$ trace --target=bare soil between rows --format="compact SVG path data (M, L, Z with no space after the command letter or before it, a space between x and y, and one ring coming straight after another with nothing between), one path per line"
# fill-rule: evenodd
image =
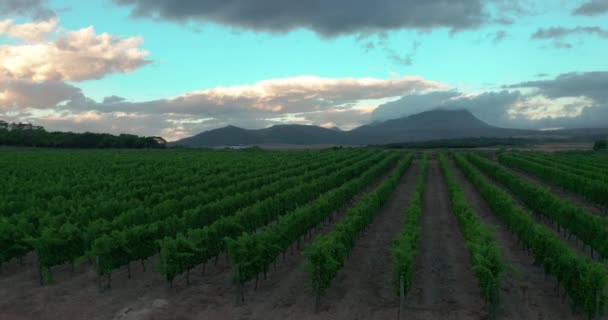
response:
M470 206L479 214L485 224L493 228L495 237L504 260L512 270L507 271L503 276L501 292L501 304L497 315L497 319L577 319L568 308L568 304L564 303L559 293L555 288L556 280L552 277L547 277L541 267L534 265L534 258L525 251L518 243L517 239L492 211L473 185L468 180L461 171L454 163L450 161L450 166L455 177L462 189Z
M261 280L258 289L254 291L252 282L246 288L246 304L235 306L235 291L231 282L231 267L224 254L215 266L213 262L208 263L203 276L201 266L191 271L191 284L187 287L182 277L176 279L174 288L169 288L161 274L153 271L157 263L155 256L146 262L147 272L143 272L139 263L132 263L133 278L128 281L125 267L113 273L112 289L102 293L98 291L95 272L87 262L80 266L72 273L66 265L55 268L53 272L55 284L42 287L38 284L38 275L33 265L33 260L30 256L22 268L17 262L11 263L0 276L0 319L188 319L298 319L319 318L313 312L313 294L308 287L304 261L301 251L312 239L303 240L301 249L289 249L285 260L279 257L276 270L270 270L267 280ZM313 237L330 231L337 221L356 200L379 185L397 166L393 166L378 179L350 201L344 208L335 213L333 221L322 225L313 232ZM414 184L415 177L413 164L399 186L400 190ZM388 203L400 200L397 206L401 206L408 195L403 192L396 192ZM383 242L369 249L374 251L387 248ZM333 306L333 302L327 298L327 307ZM395 216L390 209L389 220ZM386 261L385 266L390 269L390 261ZM350 309L345 303L343 308Z
M342 209L334 213L334 219L317 227L310 237L302 241L300 248L290 248L285 258L279 257L275 268L271 267L268 278L260 281L256 291L253 283L246 284L245 304L236 305L230 265L225 256L221 256L216 266L208 262L204 276L200 266L191 272L191 285L187 286L182 276L176 279L174 287L170 289L160 274L152 270L157 262L153 257L146 263L147 271L143 272L139 263L132 264L133 278L128 281L125 268L114 272L112 290L101 293L97 289L95 272L87 263L81 265L72 273L66 265L54 270L55 285L39 287L37 273L29 256L23 268L15 261L0 274L0 319L88 319L152 319L157 320L180 319L350 319L397 319L398 299L393 283L391 245L394 238L402 227L403 213L413 193L419 168L416 160L401 180L394 192L356 243L349 258L324 297L319 314L313 312L314 296L309 286L305 260L301 253L315 237L331 231L337 222L362 194L372 190L393 171L394 167L368 186ZM471 269L469 255L455 216L451 211L447 190L436 160L430 160L421 220L422 228L413 286L407 297L403 319L487 319L487 313L481 298L477 280ZM533 258L527 255L517 244L516 238L503 227L474 188L452 164L455 174L472 206L480 213L484 221L496 228L496 237L506 261L512 265L515 271L506 274L502 291L503 300L498 319L574 319L567 303L563 302L551 277L546 278L541 268L533 265Z
M437 160L430 160L425 185L425 189L421 219L421 236L419 240L416 267L412 286L406 300L406 306L403 319L486 319L486 314L477 281L470 266L470 257L456 219L450 208L448 193Z

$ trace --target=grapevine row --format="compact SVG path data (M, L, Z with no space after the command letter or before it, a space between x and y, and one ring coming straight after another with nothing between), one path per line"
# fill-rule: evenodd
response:
M462 189L451 172L444 154L440 152L439 157L439 161L441 169L448 191L452 210L456 216L462 233L466 241L466 246L470 255L472 268L478 280L482 295L492 318L494 318L500 301L501 278L506 268L497 243L495 239L492 231L481 219L478 214L468 203Z
M547 274L555 276L559 284L563 287L574 303L575 309L582 311L590 318L604 314L604 309L606 305L606 295L605 291L608 278L608 271L603 264L596 263L585 257L579 255L560 241L547 227L535 223L529 212L517 205L514 199L491 183L467 160L461 155L455 155L456 163L477 189L493 211L499 218L519 239L535 257L535 264L542 266Z
M470 154L468 157L470 161L476 165L479 169L498 182L502 184L518 197L530 208L534 211L545 216L553 221L560 227L567 230L599 253L601 257L608 257L608 220L604 217L596 216L585 209L572 203L569 200L558 197L546 188L527 181L494 162L478 156Z
M504 164L524 171L565 189L580 195L603 206L608 206L608 183L606 183L590 179L565 171L555 168L549 167L510 155L502 153L499 157L499 161Z
M553 157L549 159L539 154L519 153L511 155L540 164L544 166L581 176L591 180L608 181L608 176L604 174L596 168L591 169L587 169L582 165L578 163L576 164L565 164L561 161L559 157Z
M394 285L401 299L400 312L403 307L403 300L412 285L416 259L418 250L417 251L418 242L421 232L420 219L422 212L423 197L425 189L425 182L428 170L428 160L426 155L423 155L419 167L416 183L416 189L409 201L410 201L404 212L404 222L401 230L395 239L391 248L392 257L393 261Z
M180 234L175 238L168 237L161 241L161 271L170 284L176 275L186 272L187 282L190 269L200 264L204 264L212 258L220 255L226 248L225 237L237 237L246 232L252 232L264 226L316 198L325 192L346 183L354 177L359 175L361 171L375 163L380 162L387 166L396 161L397 155L382 153L379 157L369 158L338 170L334 169L332 173L328 172L325 176L309 181L300 181L295 187L276 194L272 197L239 211L233 215L226 216L201 229L190 229L187 234Z
M307 259L307 268L311 284L316 296L315 310L318 311L321 297L330 285L337 274L342 268L356 240L367 225L371 223L376 213L392 193L411 163L411 158L407 161L402 161L394 172L373 191L368 193L357 202L354 207L350 208L343 219L339 222L330 233L316 238L313 242L304 252Z
M276 223L268 226L254 233L246 233L235 239L227 239L227 249L233 265L235 283L242 289L243 284L262 273L266 274L269 266L282 253L284 254L288 247L297 241L299 247L300 239L326 219L336 210L342 206L363 188L384 172L391 163L386 161L377 163L368 169L358 177L322 195L308 205L298 208L290 214L280 217ZM404 161L408 165L412 160L413 156L409 155Z
M204 237L205 240L193 241L205 253L212 253L217 247L216 242L221 242L223 237L220 233L219 238L213 238L212 234L224 231L229 227L225 224L233 217L248 212L271 212L283 209L276 204L284 206L297 205L297 202L288 204L278 201L289 196L295 200L310 195L297 193L304 190L301 186L310 184L307 180L319 181L327 178L322 178L345 165L353 163L370 163L384 156L380 154L363 154L345 161L334 163L302 174L294 177L287 177L264 187L240 194L235 195L207 205L202 208L182 217L171 216L147 225L136 226L122 231L103 235L94 242L89 256L96 257L98 275L110 275L113 270L125 265L129 267L131 261L144 260L160 251L164 245L171 246L171 240L177 241L184 237L183 233L188 231L188 237ZM161 265L162 272L172 279L175 268L171 261L172 257L181 254L180 250L171 251L160 256L165 260ZM159 247L158 241L164 239ZM200 259L201 255L196 256Z

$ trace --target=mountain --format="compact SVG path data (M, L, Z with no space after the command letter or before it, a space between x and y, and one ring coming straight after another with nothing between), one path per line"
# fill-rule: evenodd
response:
M174 142L171 144L189 147L213 147L224 146L247 145L272 144L294 144L298 145L313 144L338 144L342 142L339 136L341 132L334 130L316 126L300 125L276 125L265 129L251 130L230 126L218 129L207 131L197 135Z
M305 125L277 125L263 129L251 130L230 126L201 133L194 136L177 141L171 144L192 147L209 147L243 145L284 144L302 145L325 144L363 145L372 144L380 144L473 137L556 137L560 135L559 130L551 133L535 130L508 129L492 126L482 121L466 110L438 110L424 112L406 117L361 126L349 131L341 131L334 128L327 129L322 127Z

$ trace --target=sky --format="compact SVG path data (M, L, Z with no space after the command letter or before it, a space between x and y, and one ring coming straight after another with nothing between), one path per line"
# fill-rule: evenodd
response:
M171 141L228 125L254 129L279 124L304 124L351 129L363 124L397 118L432 109L467 109L481 119L495 126L538 129L593 127L608 127L608 0L375 0L88 0L0 0L0 120L30 122L52 131L127 133L150 136L161 136Z

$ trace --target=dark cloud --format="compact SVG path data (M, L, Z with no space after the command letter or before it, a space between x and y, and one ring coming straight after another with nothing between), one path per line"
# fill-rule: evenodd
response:
M561 39L568 36L576 34L596 35L602 38L608 38L608 30L598 27L583 27L579 26L574 28L554 27L548 28L541 28L536 31L530 38L538 40L545 39Z
M102 102L102 104L111 104L125 102L126 100L125 98L113 95L114 96L105 97Z
M494 0L490 1L472 0L453 1L449 0L379 0L375 1L359 0L334 0L330 1L314 0L309 1L293 0L261 0L257 1L245 0L222 1L216 0L114 0L115 3L132 7L132 15L142 17L156 17L167 20L182 22L192 21L217 23L242 29L248 29L260 31L283 32L301 28L309 29L323 36L332 37L343 34L379 32L387 30L408 29L429 29L439 27L449 28L453 31L476 28L487 23L494 23L494 19L484 5L491 4L506 10L500 11L501 15L519 10L518 1L512 0ZM501 20L509 20L501 16Z
M478 95L472 96L468 96L456 91L438 91L425 94L421 94L405 96L398 100L381 105L371 113L373 121L380 121L402 117L422 112L439 108L446 109L467 109L482 120L493 125L502 126L506 124L508 116L507 111L522 97L519 91L511 92L504 90L499 92L488 92Z
M422 112L436 108L441 105L450 98L458 97L460 93L453 91L436 91L424 94L415 94L404 96L398 100L382 104L372 112L371 117L373 121L384 121Z
M570 43L562 41L553 41L553 42L551 45L552 48L559 49L570 49L574 48L574 45Z
M372 120L379 121L406 116L424 111L440 108L445 109L466 109L482 120L490 124L503 127L535 129L550 128L581 128L604 127L608 126L608 72L588 72L586 73L570 73L559 75L553 79L524 82L508 86L503 86L506 90L495 92L487 92L476 95L465 95L456 91L437 91L429 93L405 96L398 100L381 105L372 112ZM512 91L512 89L532 89L526 95L518 90ZM568 98L564 100L557 99Z
M80 89L71 85L61 82L52 81L46 82L36 83L24 81L8 81L0 84L0 111L21 108L32 109L48 109L56 107L59 103L67 101L82 101L86 100Z
M568 73L560 75L552 80L529 81L508 86L508 88L532 88L537 90L539 94L549 98L578 97L585 97L593 100L599 104L608 104L608 72L604 71L597 72L575 73Z
M492 42L495 44L497 44L501 42L506 38L509 36L507 32L503 30L500 30L493 33L489 35L492 37Z
M14 15L29 16L37 20L42 20L54 17L56 13L47 6L46 0L0 0L0 16L12 16Z
M608 13L608 0L590 0L574 10L573 15L581 15L592 16L604 14Z
M387 43L383 43L383 47L387 54L388 59L395 63L399 65L406 66L411 66L413 63L413 59L416 54L421 43L418 41L413 41L410 51L403 54L400 54Z

